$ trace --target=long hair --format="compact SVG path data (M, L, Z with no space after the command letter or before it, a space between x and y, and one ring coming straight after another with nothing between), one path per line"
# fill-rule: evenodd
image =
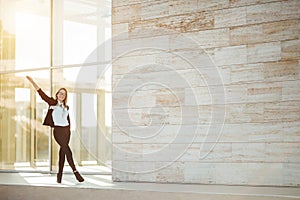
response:
M67 99L68 93L66 88L60 88L56 93L55 98L56 96L56 100L57 100L57 96L60 91L63 90L65 91L66 95L65 94L65 98L63 102L63 103L65 107L69 107L67 105Z

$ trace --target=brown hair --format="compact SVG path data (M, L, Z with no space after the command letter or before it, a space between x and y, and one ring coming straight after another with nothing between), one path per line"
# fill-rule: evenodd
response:
M56 93L55 98L56 96L56 100L57 98L58 93L62 90L64 90L66 94L65 97L64 101L63 102L64 106L67 107L67 99L68 93L66 88L60 88Z

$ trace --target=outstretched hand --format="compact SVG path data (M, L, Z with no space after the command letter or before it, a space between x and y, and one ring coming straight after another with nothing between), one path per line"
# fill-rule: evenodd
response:
M36 90L40 89L40 88L34 81L30 76L27 76L25 77L29 80Z
M34 80L29 76L26 76L26 77L30 82Z

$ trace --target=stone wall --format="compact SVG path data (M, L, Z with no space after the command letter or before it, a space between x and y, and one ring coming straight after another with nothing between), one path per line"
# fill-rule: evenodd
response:
M300 0L277 1L273 0L139 0L113 0L112 16L113 30L113 124L112 132L113 150L113 180L120 181L162 182L218 184L261 185L291 186L300 185L300 27Z

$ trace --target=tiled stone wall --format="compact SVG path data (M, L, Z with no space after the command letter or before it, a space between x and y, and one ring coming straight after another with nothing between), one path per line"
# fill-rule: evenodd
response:
M112 133L113 147L113 180L120 181L164 182L190 183L293 186L300 185L300 0L279 1L275 0L113 0L112 18L113 30L113 125Z

